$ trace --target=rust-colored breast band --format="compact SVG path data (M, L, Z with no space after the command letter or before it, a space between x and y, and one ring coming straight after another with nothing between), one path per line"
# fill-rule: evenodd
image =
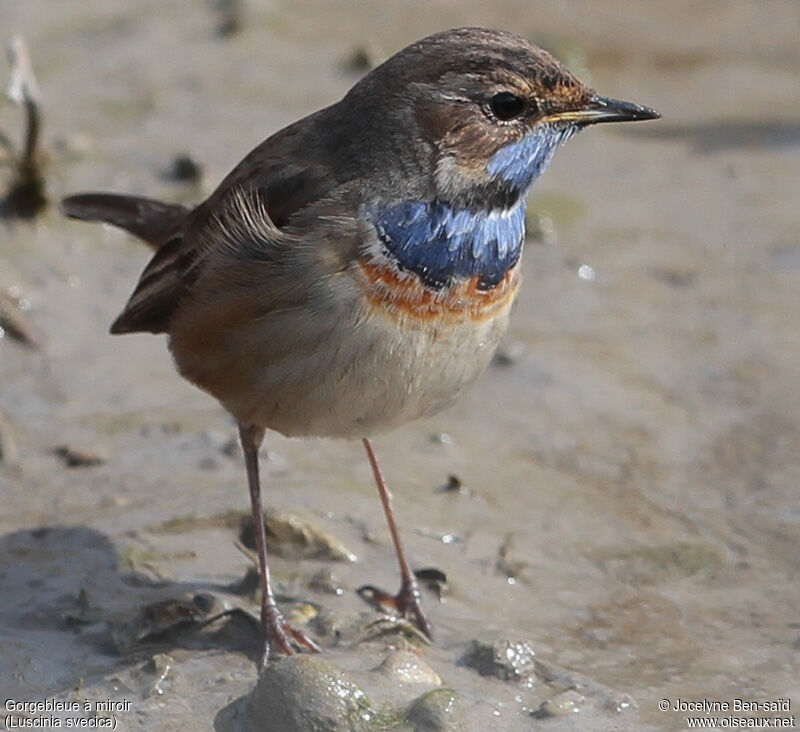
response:
M490 318L509 307L514 301L520 282L519 265L513 267L495 287L484 289L478 287L478 276L437 290L424 285L416 275L399 271L388 265L360 260L359 269L362 275L366 298L372 306L385 311L391 316L402 319L409 317L426 322L438 320L453 321L481 321Z

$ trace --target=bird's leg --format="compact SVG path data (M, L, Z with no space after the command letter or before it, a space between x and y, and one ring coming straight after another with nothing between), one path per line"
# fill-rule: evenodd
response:
M296 651L292 645L292 641L313 651L320 651L320 647L303 633L291 627L284 619L277 605L271 586L267 555L265 521L261 502L258 459L258 451L263 439L265 430L257 426L239 422L240 438L244 454L247 473L255 538L259 563L259 571L261 594L261 622L265 645L260 668L267 667L271 650L278 649L286 655L293 655Z
M365 438L363 442L375 479L395 549L400 569L402 582L400 591L394 599L396 606L402 617L412 621L428 639L432 639L432 633L430 625L422 609L418 583L410 568L405 555L391 504L391 495L386 486L382 472L370 440Z

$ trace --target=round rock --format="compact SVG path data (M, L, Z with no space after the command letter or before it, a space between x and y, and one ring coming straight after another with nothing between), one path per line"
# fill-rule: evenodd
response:
M245 714L249 728L255 730L279 730L283 732L361 732L370 729L374 716L366 695L345 673L335 668L321 658L307 655L297 655L272 663L262 674L256 687L246 702Z
M411 706L407 715L407 721L413 726L414 732L460 732L464 729L458 714L457 694L451 689L445 688L440 688L429 692L418 698Z
M412 652L405 650L399 650L394 652L385 659L377 669L381 674L395 682L400 684L424 687L429 689L441 686L443 680L429 665Z

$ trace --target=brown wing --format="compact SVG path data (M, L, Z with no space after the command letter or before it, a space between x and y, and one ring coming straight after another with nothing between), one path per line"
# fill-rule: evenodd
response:
M143 272L123 312L119 315L110 328L111 334L120 334L136 332L162 333L167 331L170 316L185 290L194 279L192 272L198 259L198 251L191 240L186 240L182 234L170 239L160 247Z
M279 249L280 231L295 213L327 194L336 183L327 166L319 163L314 144L305 144L314 122L313 116L283 130L254 149L228 176L210 198L185 217L184 227L161 246L145 269L125 309L110 328L112 333L148 332L159 333L168 331L170 318L182 299L197 279L211 251L219 246L256 248L261 258L275 256Z
M111 326L111 333L151 332L156 333L167 332L172 314L200 275L211 253L219 248L259 250L261 256L276 256L280 249L279 243L284 239L269 215L262 191L256 188L232 187L223 195L201 205L190 216L182 233L168 240L156 253L143 272L124 310Z

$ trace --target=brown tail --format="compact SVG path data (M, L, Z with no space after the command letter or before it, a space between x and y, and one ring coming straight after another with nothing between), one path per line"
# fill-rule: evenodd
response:
M62 210L67 216L81 220L105 222L126 230L145 242L154 249L158 249L173 234L178 230L190 209L180 204L169 204L149 199L126 195L99 193L87 193L70 196L62 200Z

